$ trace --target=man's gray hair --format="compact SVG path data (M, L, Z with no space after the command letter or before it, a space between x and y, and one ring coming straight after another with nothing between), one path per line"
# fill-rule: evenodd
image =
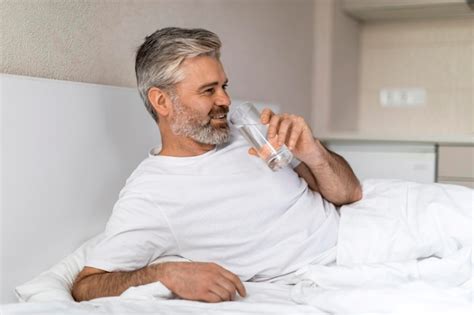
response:
M156 122L159 118L148 98L148 92L151 87L157 87L172 94L174 90L174 85L184 79L180 66L185 59L203 55L213 57L219 60L220 54L221 41L215 33L202 29L186 29L174 27L168 27L156 31L152 34L146 37L144 42L139 48L136 55L135 69L138 89L141 97L148 111Z

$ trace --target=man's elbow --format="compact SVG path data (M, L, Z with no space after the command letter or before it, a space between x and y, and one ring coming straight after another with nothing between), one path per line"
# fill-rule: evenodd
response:
M77 276L73 283L71 290L71 294L74 300L78 302L90 300L94 298L91 288L97 285L97 283L94 284L90 282L95 280L93 279L99 275L105 273L105 271L98 269L90 267L85 267Z
M338 207L356 202L362 199L363 195L363 192L361 187L359 183L353 188L354 189L348 190L345 194L341 194L339 199L335 200L328 200L332 202L333 202L334 205Z
M363 195L363 191L361 186L358 182L357 184L353 190L352 194L351 194L349 203L357 202L358 201L362 199Z
M71 294L73 298L76 302L79 302L88 300L84 293L84 283L82 283L82 279L77 278L74 282L72 287L71 290Z

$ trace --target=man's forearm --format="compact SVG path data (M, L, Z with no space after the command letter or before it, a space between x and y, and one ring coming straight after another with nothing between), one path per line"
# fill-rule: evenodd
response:
M72 289L72 295L76 301L80 301L89 300L100 297L113 296L118 296L123 292L130 287L142 285L158 281L160 280L162 274L162 263L145 267L135 271L127 272L107 272L88 275L82 277L78 277L75 282Z
M324 198L337 205L347 204L362 199L362 192L360 184L357 178L348 163L340 156L328 150L321 144L319 140L315 139L317 151L313 158L305 160L305 163L311 171L317 183L319 191Z

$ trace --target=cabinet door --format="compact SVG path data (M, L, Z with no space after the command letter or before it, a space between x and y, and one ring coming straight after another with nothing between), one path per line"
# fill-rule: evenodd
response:
M456 184L474 188L474 147L470 146L440 146L438 152L439 156L438 165L438 176L437 181L443 183Z

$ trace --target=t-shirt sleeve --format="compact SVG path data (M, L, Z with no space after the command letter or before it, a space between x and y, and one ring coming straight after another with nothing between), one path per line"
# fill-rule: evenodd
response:
M174 250L176 247L176 242L166 219L158 206L148 196L138 193L129 193L120 197L114 207L113 212L106 226L104 239L93 248L87 255L85 265L111 272L114 271L131 271L139 269L149 264L160 256L168 254L177 254Z

